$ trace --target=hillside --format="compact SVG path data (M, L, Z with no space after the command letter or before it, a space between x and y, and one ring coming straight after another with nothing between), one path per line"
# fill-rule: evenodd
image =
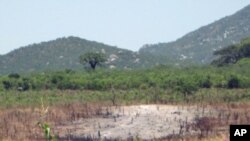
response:
M204 64L209 64L217 57L213 55L213 52L224 48L230 45L239 43L243 39L250 36L250 5L230 16L228 16L206 26L202 27L195 31L189 33L175 41L169 43L149 44L144 45L138 52L118 48L114 46L107 45L93 41L90 41L76 37L69 37L59 38L55 40L33 44L17 49L5 55L0 55L0 74L16 73L25 72L43 71L71 69L78 70L83 69L83 67L79 62L79 56L84 53L92 51L104 52L108 60L103 67L110 68L128 69L133 68L147 68L162 64L167 65L181 65Z
M29 45L15 50L5 55L1 56L0 63L1 68L0 69L0 73L3 74L18 72L22 72L45 71L54 70L73 69L78 70L84 68L79 62L79 56L83 53L91 51L97 51L102 52L107 56L108 60L104 66L111 68L130 68L137 65L138 61L137 54L131 51L115 47L92 41L90 41L76 37L69 37L65 38L59 38L55 40L36 44Z
M213 52L217 50L225 47L232 44L238 43L242 39L250 36L250 5L230 16L221 19L213 23L200 28L198 30L191 32L180 38L175 41L168 43L162 43L149 45L149 44L143 46L139 51L140 54L149 54L160 57L163 59L158 59L159 63L168 64L183 64L187 63L204 64L210 63L214 59Z

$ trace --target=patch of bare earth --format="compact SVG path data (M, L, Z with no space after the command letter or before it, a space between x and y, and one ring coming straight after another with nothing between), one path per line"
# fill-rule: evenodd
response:
M108 107L104 107L97 116L90 118L83 118L70 122L66 122L62 125L59 125L54 128L61 138L62 137L68 138L69 135L76 138L84 138L88 137L99 138L106 139L104 138L113 139L127 139L133 137L137 137L143 139L149 139L162 138L171 135L176 134L180 135L191 134L196 132L190 127L194 122L196 118L207 117L214 114L215 111L210 108L203 108L196 106L186 106L164 105L138 105L136 106L124 106Z

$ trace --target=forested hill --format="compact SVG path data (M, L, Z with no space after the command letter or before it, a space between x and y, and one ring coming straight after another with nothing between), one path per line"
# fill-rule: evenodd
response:
M230 45L239 43L243 39L250 36L250 5L230 16L228 16L206 26L202 27L195 31L189 33L173 42L167 43L162 43L150 45L148 44L143 47L137 52L119 48L101 43L90 41L76 37L69 37L59 38L55 40L29 45L15 50L5 55L0 56L0 74L19 73L26 73L40 71L52 71L69 69L78 70L83 69L83 67L79 62L79 56L84 53L89 52L100 52L104 53L107 59L103 67L110 68L128 69L133 68L147 68L162 64L165 65L178 65L209 64L217 57L212 54L214 52Z
M248 6L230 16L225 17L211 24L207 25L187 34L181 38L180 38L175 41L168 43L162 43L149 45L145 45L140 49L139 54L149 54L160 57L159 63L182 64L190 63L201 64L205 64L209 63L214 59L213 52L217 50L228 46L229 45L237 43L242 39L250 36L250 4ZM192 20L199 20L197 19L189 19Z
M13 73L17 72L18 73L22 72L26 73L36 71L47 71L51 70L56 71L54 70L72 69L76 70L79 69L83 69L83 67L79 62L79 56L84 53L89 52L100 52L104 53L107 58L107 61L104 67L113 68L130 68L137 65L139 61L137 54L131 51L115 47L92 41L90 41L76 37L69 37L65 38L59 38L55 40L36 44L29 45L15 50L7 54L0 57L0 73L2 74Z

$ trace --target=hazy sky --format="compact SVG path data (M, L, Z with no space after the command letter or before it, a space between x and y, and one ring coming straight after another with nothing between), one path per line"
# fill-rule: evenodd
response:
M138 50L143 44L150 43L166 42L175 40L187 33L221 18L234 13L249 4L250 0L0 0L0 54L4 54L16 48L30 44L55 39L59 37L76 36L90 40L94 40L99 42L133 50Z

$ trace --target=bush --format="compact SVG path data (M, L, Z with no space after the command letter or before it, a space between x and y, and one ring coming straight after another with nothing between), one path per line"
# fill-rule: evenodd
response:
M194 82L187 79L183 79L185 80L180 80L177 82L177 86L175 87L175 91L176 90L184 94L185 95L193 94L194 92L198 90L198 87Z
M5 90L8 90L12 88L12 83L10 81L4 80L2 83Z
M9 78L13 78L18 79L20 78L20 75L17 73L12 73L8 75Z
M70 74L74 74L76 72L74 70L70 69L65 69L65 73Z
M30 89L30 86L28 82L26 81L25 81L21 83L18 83L18 88L21 88L23 90L21 91L26 91Z
M239 88L240 86L240 81L238 77L233 75L232 74L228 80L227 87L231 89L234 88Z
M58 75L54 74L51 79L51 83L53 84L57 84L63 80L64 78L62 75Z
M66 89L72 90L76 90L81 88L81 85L78 83L67 80L63 80L65 81L61 81L58 85L57 88L61 90L68 90Z
M207 76L204 80L201 80L199 86L202 88L211 88L212 87L212 83L210 77L211 76Z

